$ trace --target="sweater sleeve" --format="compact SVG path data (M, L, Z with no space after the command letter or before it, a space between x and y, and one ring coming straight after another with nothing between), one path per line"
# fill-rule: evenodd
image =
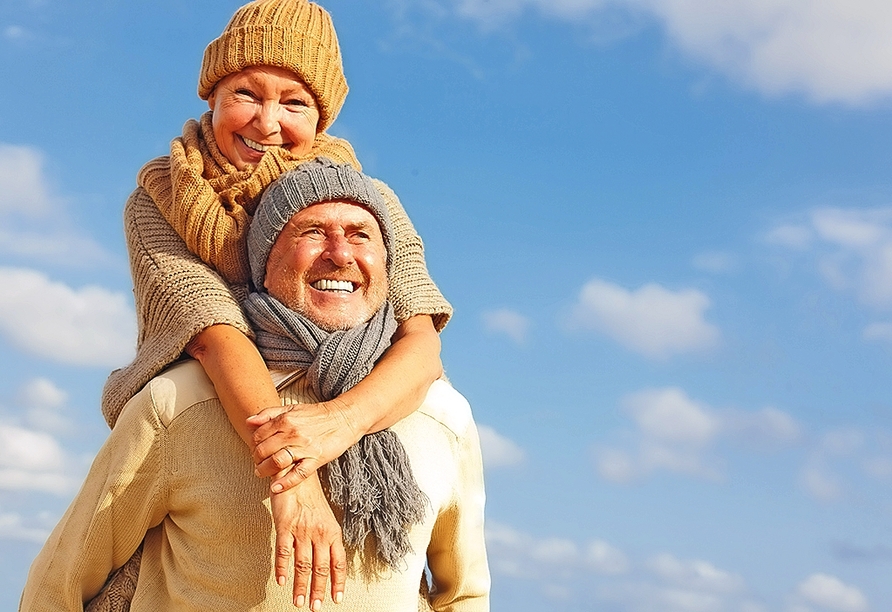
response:
M456 455L458 470L451 503L439 514L433 529L427 555L432 581L430 600L432 608L437 612L489 612L490 579L484 541L484 504L485 500L482 459L476 426L471 420L464 435L458 437Z
M453 310L429 275L426 265L422 241L396 195L385 183L379 180L372 180L383 197L392 221L396 238L393 269L391 274L389 298L394 307L396 317L399 322L416 315L431 315L437 331L441 331L450 319Z
M214 324L229 324L252 337L251 328L239 305L239 299L246 290L242 287L232 289L213 271L191 252L145 191L139 187L130 197L124 210L125 234L129 253L138 326L137 355L132 364L111 373L103 391L102 410L109 425L113 426L125 403L161 370L179 358L189 342L197 333Z
M154 410L150 392L147 390L135 396L122 417L121 425L113 431L97 455L81 489L32 564L20 604L19 612L82 611L85 603L99 592L110 573L124 564L142 542L147 531L162 521L166 513L165 480L170 472L164 463L166 434Z

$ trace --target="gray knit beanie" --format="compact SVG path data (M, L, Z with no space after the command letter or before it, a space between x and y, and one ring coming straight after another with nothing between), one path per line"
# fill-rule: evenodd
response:
M314 204L336 201L348 201L364 206L377 220L381 230L387 255L388 274L393 257L394 233L385 202L370 178L347 164L339 164L321 157L305 163L282 175L267 188L255 212L247 235L247 248L252 279L256 290L263 291L266 269L266 263L274 243L285 226L296 213Z

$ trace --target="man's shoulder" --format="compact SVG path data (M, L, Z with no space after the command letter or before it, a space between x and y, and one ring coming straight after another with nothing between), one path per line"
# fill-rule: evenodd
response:
M473 418L470 405L463 395L456 390L447 382L443 380L437 380L430 387L426 397L418 412L435 420L451 431L456 436L464 436L473 422Z
M193 406L217 398L217 394L212 383L198 361L190 359L175 364L154 377L131 401L150 404L163 426L167 427L181 414Z

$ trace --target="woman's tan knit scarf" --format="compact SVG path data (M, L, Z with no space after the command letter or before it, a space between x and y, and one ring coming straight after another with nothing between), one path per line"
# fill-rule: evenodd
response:
M139 173L137 181L153 200L169 223L184 240L189 249L219 273L229 284L246 284L250 278L245 239L252 215L264 189L283 173L310 159L323 156L341 163L348 163L361 171L360 165L349 142L323 133L317 135L310 152L298 157L279 147L269 149L257 165L244 170L238 170L220 151L214 138L211 112L206 112L199 121L190 120L185 124L182 135L172 141L169 156L156 158L145 165Z

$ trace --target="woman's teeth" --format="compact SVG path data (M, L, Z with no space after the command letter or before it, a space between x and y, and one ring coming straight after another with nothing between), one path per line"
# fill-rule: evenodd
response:
M262 144L242 136L243 142L250 148L254 150L262 153L268 150L274 146L280 146L278 145L264 145Z
M330 280L324 279L323 280L319 280L311 284L312 288L322 291L335 291L354 292L354 284L349 281Z

